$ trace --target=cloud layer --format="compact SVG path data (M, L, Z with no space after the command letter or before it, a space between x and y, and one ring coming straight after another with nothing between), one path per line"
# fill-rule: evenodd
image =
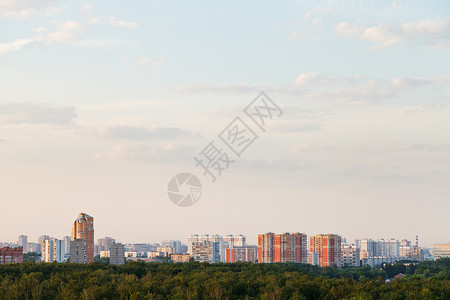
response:
M404 41L412 41L421 44L434 45L442 40L450 38L450 19L433 18L435 19L424 19L419 21L400 24L389 23L372 26L366 26L345 22L338 24L335 28L335 32L339 35L350 38L367 41L376 44L375 48L380 48L389 46Z
M60 106L44 103L35 103L25 102L23 103L0 103L0 124L41 124L64 125L74 124L73 123L77 116L75 107L69 106Z

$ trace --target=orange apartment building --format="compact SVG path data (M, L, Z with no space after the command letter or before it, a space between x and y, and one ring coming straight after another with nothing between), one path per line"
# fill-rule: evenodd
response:
M226 250L226 263L245 262L254 262L256 261L257 253L257 247L255 246L238 246L234 247L228 248Z
M324 267L328 266L341 268L341 238L339 235L331 234L320 234L315 236L310 237L310 253L317 252L318 254L318 264L320 267Z
M80 213L77 219L74 221L72 231L71 240L80 239L86 241L86 263L90 263L94 261L94 218L84 213Z
M300 263L307 263L307 238L306 234L300 233L285 233L281 234L267 233L258 235L258 262L261 263L293 262Z

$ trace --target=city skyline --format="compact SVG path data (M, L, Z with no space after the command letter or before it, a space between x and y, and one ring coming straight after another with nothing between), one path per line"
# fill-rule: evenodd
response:
M343 1L331 0L307 1L229 1L222 3L201 0L196 6L188 2L127 1L105 0L83 2L0 0L0 83L0 196L3 214L0 220L0 241L16 241L19 235L26 234L31 241L44 234L61 238L70 234L74 213L84 211L95 217L96 237L112 237L121 242L161 241L168 238L182 240L194 232L244 233L254 245L259 233L274 232L337 233L350 240L381 237L413 240L419 234L421 246L448 242L450 223L450 61L449 57L450 37L449 1ZM231 153L234 164L213 184L193 159L212 141L222 142L219 135L238 116L259 136L240 157ZM168 197L167 188L172 177L182 172L193 173L202 183L201 197L192 207L177 207ZM271 120L263 130L245 118L244 109L263 90L283 111L282 117Z
M254 237L241 232L239 233L232 233L228 232L222 233L197 233L179 238L173 238L167 237L160 240L138 240L134 241L126 240L119 240L110 236L102 236L100 237L94 236L94 245L99 246L103 246L102 242L106 239L111 239L111 244L115 243L128 244L159 244L163 245L165 242L172 241L179 241L183 244L188 244L191 237L195 235L200 240L202 236L209 236L212 238L217 235L221 237L243 235L244 241L243 245L258 245L258 236L268 234L274 234L274 231L267 231L265 234L259 233ZM348 238L345 234L339 233L333 233L329 232L325 233L319 233L317 232L311 233L295 231L280 231L282 235L287 234L293 234L297 233L304 234L308 237L308 245L309 243L309 238L319 235L336 235L342 237L342 241L351 244L357 243L361 240L370 240L375 241L388 239L393 239L399 241L406 240L415 245L417 240L419 248L420 247L432 249L434 244L449 244L450 241L434 242L430 245L425 245L420 242L420 236L408 237L400 237L386 236L376 237L368 235L357 237L353 239ZM63 240L66 238L70 238L70 236L62 236L61 238L50 235L41 235L35 239L30 238L28 234L18 235L18 239L14 240L0 240L0 242L20 245L20 237L26 237L29 243L40 243L38 238L45 237L46 240L55 239L59 239ZM242 243L237 245L241 247Z

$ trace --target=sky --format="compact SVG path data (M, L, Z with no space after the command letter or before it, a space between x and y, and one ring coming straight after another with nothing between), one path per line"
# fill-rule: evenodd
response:
M73 222L81 211L95 217L95 239L110 236L123 243L156 242L166 239L186 240L190 234L245 234L249 243L256 243L258 234L269 232L303 232L309 235L324 233L340 234L350 242L357 238L390 238L414 240L419 234L419 244L427 247L450 240L450 1L255 1L126 1L0 0L0 241L17 241L19 235L26 234L32 242L44 234L59 238L70 234ZM180 208L169 200L167 190L171 177L184 172L191 173L202 182L202 195L196 204ZM218 137L237 116L259 136L238 158ZM211 141L233 161L214 182L195 161ZM267 121L263 132L243 111L263 91L283 112Z

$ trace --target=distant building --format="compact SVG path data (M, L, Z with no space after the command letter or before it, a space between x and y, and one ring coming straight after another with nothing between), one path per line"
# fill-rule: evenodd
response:
M172 254L170 257L170 259L174 262L189 262L191 258L191 255L187 254Z
M70 253L70 245L71 237L69 236L64 236L63 238L65 251L65 255L71 254Z
M229 243L224 241L223 237L220 235L215 234L213 235L203 234L205 235L199 235L195 234L188 237L188 253L192 254L192 247L193 243L210 242L217 243L218 245L219 253L218 260L222 262L225 262L225 249L229 247Z
M404 239L400 242L400 247L411 247L411 241Z
M70 262L73 263L79 263L83 264L86 263L86 241L82 239L72 239L70 245Z
M38 243L28 243L28 252L32 252L39 253L41 252L41 245Z
M166 255L166 253L165 252L153 251L149 251L151 252L147 252L147 257L150 258L165 257Z
M18 241L18 246L23 248L23 253L27 253L28 251L28 240L27 235L20 235Z
M131 249L127 249L124 251L133 252L143 252L156 251L156 250L159 245L160 244L155 245L140 243L136 243L138 244L133 244L131 245ZM130 247L126 247L124 248L128 248Z
M446 243L448 244L434 244L433 251L433 255L435 260L442 258L450 257L450 244Z
M344 267L356 267L360 266L360 250L354 245L342 245L341 254L342 255L341 260L341 266Z
M109 258L110 256L110 252L109 250L107 251L100 251L99 256L100 254L100 258Z
M307 238L306 234L300 233L285 233L281 234L267 233L258 235L258 262L261 263L293 262L300 263L307 263Z
M163 257L169 257L169 254L174 254L176 253L174 248L172 247L158 247L157 250L157 252L164 253Z
M138 252L132 251L124 251L124 257L129 258L134 258L138 257Z
M111 246L112 245L116 242L115 239L114 239L110 237L106 237L104 238L98 239L97 242L98 248L98 252L103 251L109 251Z
M220 261L219 258L219 243L217 242L205 241L203 242L193 242L192 245L192 254L191 254L194 260L194 261L203 262L216 263Z
M0 265L15 263L22 263L23 261L23 248L21 247L12 248L10 247L2 247L4 248L0 248Z
M318 252L319 262L319 266L322 267L330 266L331 267L341 267L341 238L339 235L331 234L319 234L310 238L310 252Z
M231 235L226 235L223 237L223 241L228 243L229 247L242 247L246 246L246 238L244 235L240 234L233 235L229 234Z
M317 252L313 252L309 251L308 254L308 264L314 265L318 266L319 264L319 253Z
M257 260L257 250L258 250L257 246L234 246L236 247L231 247L226 249L226 263L245 262L256 262Z
M125 256L124 245L120 243L115 243L110 246L110 251L109 249L110 257L110 264L113 265L120 265L124 264L125 260Z
M373 268L374 267L383 265L385 263L389 263L387 264L393 263L399 260L399 258L398 257L394 257L376 256L372 256L370 257L366 257L361 259L361 266L365 266L367 265Z
M55 261L60 263L65 261L64 260L65 252L64 244L64 240L51 239L49 240L45 240L42 242L41 251L41 260L44 262L51 262Z
M94 218L84 213L80 213L78 217L73 224L71 240L80 239L84 240L86 243L86 263L90 263L94 261Z
M400 255L400 248L402 244L398 240L392 238L388 240L386 239L380 239L376 240L368 239L357 240L356 247L360 248L361 251L367 252L367 256L399 257ZM408 245L408 240L404 240L401 242L405 245Z
M44 240L48 240L51 238L47 235L41 235L40 237L39 235L38 242L40 245L41 245Z
M182 246L181 241L177 240L166 240L161 243L161 247L169 247L173 249L171 253L182 254L185 252L182 252Z

